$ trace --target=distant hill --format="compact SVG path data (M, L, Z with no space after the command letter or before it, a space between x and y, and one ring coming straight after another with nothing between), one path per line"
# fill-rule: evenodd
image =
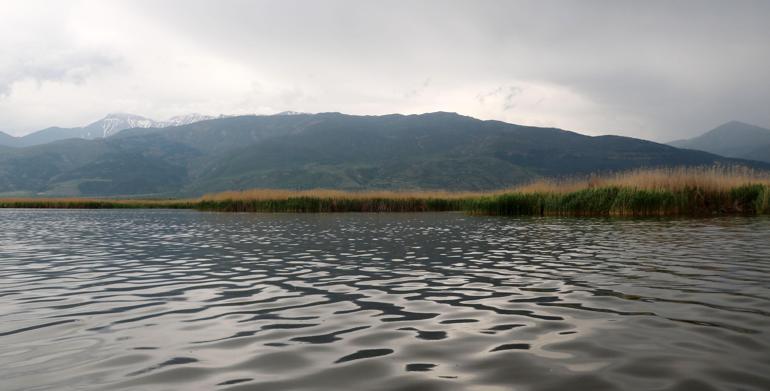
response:
M770 129L735 121L730 121L697 137L685 140L678 140L668 144L680 148L695 149L709 152L728 157L748 159L770 162Z
M125 113L110 113L105 117L86 126L72 128L50 127L22 137L15 137L5 134L0 134L0 145L19 147L25 147L44 144L56 141L73 138L88 139L97 139L111 136L123 130L131 128L161 128L184 125L216 117L194 114L173 117L167 121L157 121L137 115Z
M497 121L484 121L452 113L439 112L419 115L354 116L335 113L232 117L206 120L176 127L127 129L113 136L90 140L75 139L22 148L14 148L0 152L0 193L58 195L156 195L191 196L222 190L261 188L417 189L477 190L502 188L540 177L577 175L642 167L725 164L737 163L770 170L770 164L726 158L705 152L680 149L644 140L615 136L591 137L559 129L521 126Z
M763 146L752 149L751 151L743 155L744 158L754 160L766 162L770 163L770 144L768 144Z
M15 143L16 138L6 133L2 132L0 132L0 146L9 146Z

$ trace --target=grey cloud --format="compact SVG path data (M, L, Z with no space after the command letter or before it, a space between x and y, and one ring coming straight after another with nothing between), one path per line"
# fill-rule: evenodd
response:
M219 94L217 110L248 109L248 105L304 111L339 111L363 114L442 110L501 119L512 118L527 122L527 110L541 110L531 123L546 120L564 128L650 137L663 141L692 135L733 119L770 127L770 22L770 2L749 0L732 2L691 0L668 2L569 0L560 1L430 0L417 2L264 0L260 1L136 0L111 2L135 22L128 34L153 29L138 46L160 51L183 44L189 49L191 67L200 59L216 59L254 72L243 77L244 91L237 91L231 109ZM0 90L22 77L78 82L99 71L117 81L128 78L139 87L152 83L138 71L129 75L110 68L109 61L81 56L36 64L27 59L19 71L0 73ZM109 102L113 111L126 102L146 101L150 109L174 104L181 110L193 104L199 112L213 93L205 82L212 74L191 72L188 81L172 85L180 90L160 97L147 89L119 90ZM117 51L126 55L126 66L165 72L175 71L163 61L116 45ZM526 93L535 85L568 93L581 103L569 107L550 94ZM142 112L146 115L162 117L172 113ZM260 91L248 89L256 79ZM77 45L55 44L73 50ZM201 86L186 90L179 85ZM88 23L79 19L67 23Z
M99 53L89 52L64 52L62 53L38 53L34 56L14 59L15 61L0 68L0 97L8 95L14 83L25 80L31 80L41 83L47 81L60 81L74 83L82 83L89 77L104 70L115 67L120 64L120 59Z
M416 97L420 95L430 86L431 82L431 78L429 77L428 77L417 87L408 91L404 95L405 98L408 99Z
M515 97L522 93L522 89L515 86L510 86L504 98L503 110L506 111L514 109L517 106L514 102Z
M646 117L645 123L665 139L668 132L698 132L734 117L770 126L770 119L763 108L770 100L770 26L765 17L770 14L770 3L761 1L720 2L714 1L646 2L567 1L557 2L527 1L454 1L384 4L380 2L227 2L212 19L210 2L192 1L190 18L173 19L178 29L195 35L224 52L250 46L255 56L265 51L275 52L276 68L293 59L312 58L317 67L363 67L386 74L395 82L427 68L439 78L452 78L465 81L491 79L502 81L513 79L537 80L564 86L615 113ZM706 104L703 95L719 96L723 99L737 99L746 94L761 98L735 111ZM159 18L170 19L179 4L165 2L152 10ZM623 122L604 126L613 129L624 128ZM514 106L510 103L503 105L503 111Z
M489 100L494 100L495 103L500 103L501 111L506 111L513 110L516 106L515 100L517 96L521 95L524 90L518 86L501 86L489 91L480 93L476 95L476 100L483 105L488 104ZM540 98L537 103L541 103L545 98Z
M494 97L502 93L504 87L500 86L490 91L477 93L476 97L477 101L483 105L484 104L485 104L488 98Z

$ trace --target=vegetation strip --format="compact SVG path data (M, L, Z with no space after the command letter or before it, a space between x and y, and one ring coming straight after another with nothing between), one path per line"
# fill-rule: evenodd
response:
M311 213L334 212L403 212L464 211L471 214L488 215L589 216L658 216L732 214L770 214L770 178L767 174L739 167L710 167L645 170L637 170L598 177L564 180L543 180L509 190L482 193L460 192L394 192L390 191L352 192L329 190L290 191L286 190L253 190L221 193L188 200L120 200L65 198L28 198L0 199L0 208L67 208L94 209L117 208L172 208L230 212L288 212Z
M8 198L4 199L0 199L0 208L61 209L156 209L160 208L167 209L195 209L200 200L144 200L108 199L71 198Z

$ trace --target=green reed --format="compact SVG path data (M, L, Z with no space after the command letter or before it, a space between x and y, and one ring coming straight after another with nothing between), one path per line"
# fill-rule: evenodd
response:
M696 187L686 187L674 190L639 189L630 187L611 186L585 189L567 193L509 193L479 198L468 201L464 210L473 214L498 215L582 216L663 216L686 215L692 216L720 214L770 214L770 186L762 184L749 184L726 190L712 190Z
M458 211L463 210L464 200L460 199L418 198L338 198L304 196L270 200L266 199L254 200L243 199L229 200L201 200L196 205L196 209L212 211L245 212L289 212L312 213L337 212L401 212Z

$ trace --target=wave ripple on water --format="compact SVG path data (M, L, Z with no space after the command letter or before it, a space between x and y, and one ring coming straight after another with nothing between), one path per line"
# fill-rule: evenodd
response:
M287 389L488 390L637 389L651 390L770 389L770 218L724 218L699 220L521 219L470 217L454 213L432 214L245 215L172 211L69 211L1 210L0 217L0 386L1 390L83 389L213 389L282 390Z

